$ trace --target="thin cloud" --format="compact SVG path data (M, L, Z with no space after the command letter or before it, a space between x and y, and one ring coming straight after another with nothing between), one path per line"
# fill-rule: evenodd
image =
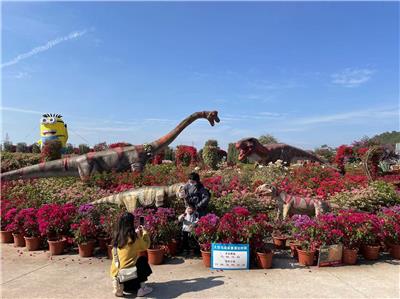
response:
M75 31L65 36L56 38L56 39L48 41L45 45L39 46L34 48L30 51L19 55L14 58L11 60L2 64L0 68L3 68L19 63L20 61L36 55L42 52L44 52L63 42L75 39L82 36L87 33L87 29L80 31Z
M300 125L307 125L323 123L336 123L352 121L353 120L378 118L379 119L383 119L391 117L399 116L399 112L398 107L390 107L392 108L380 109L382 110L376 109L370 109L348 112L340 113L328 115L313 117L299 119L294 122Z
M347 68L342 71L338 73L335 73L331 75L332 81L332 83L340 85L346 87L356 87L367 82L371 79L372 75L375 71L370 69L361 69L351 68Z
M1 106L0 109L2 111L9 111L23 113L34 114L38 114L42 115L44 113L42 112L33 110L23 109L11 107L7 107Z

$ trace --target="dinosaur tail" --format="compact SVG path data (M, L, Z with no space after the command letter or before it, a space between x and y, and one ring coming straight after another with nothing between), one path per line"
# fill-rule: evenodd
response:
M59 177L70 176L79 176L77 165L75 159L67 158L55 160L21 168L19 169L3 173L2 172L0 177L2 181L8 181L20 179L37 178Z
M98 200L92 202L92 204L110 203L116 204L118 205L122 205L123 203L122 199L124 195L124 192L123 192L116 194L102 198Z

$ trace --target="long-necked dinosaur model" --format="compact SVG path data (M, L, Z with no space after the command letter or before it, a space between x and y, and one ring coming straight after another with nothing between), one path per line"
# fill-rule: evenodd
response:
M182 189L185 183L178 183L168 186L147 186L136 189L129 190L106 197L92 202L92 204L111 203L116 204L120 206L124 205L129 212L133 212L137 207L153 207L151 206L159 207L166 206L174 200L179 199L183 200L184 196L182 194Z
M252 161L255 161L261 164L267 164L270 162L274 162L280 159L281 160L289 165L297 160L305 160L316 161L325 164L327 163L316 156L308 152L292 146L285 144L278 143L274 144L263 145L255 138L247 138L241 140L236 143L236 148L239 149L239 154L238 159L242 161L247 158Z
M148 144L120 147L98 152L91 152L84 155L69 157L26 167L1 174L1 180L10 180L43 177L51 177L78 176L82 179L88 178L95 173L117 171L117 172L129 170L141 172L146 164L147 160L164 149L175 140L180 133L195 120L203 118L208 120L211 126L220 121L218 115L218 111L205 111L194 113L185 119L169 133L159 139Z

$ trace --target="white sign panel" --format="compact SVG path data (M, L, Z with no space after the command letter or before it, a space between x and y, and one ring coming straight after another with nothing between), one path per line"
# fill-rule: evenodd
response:
M250 259L249 250L249 244L223 244L213 243L211 250L211 268L216 269L232 270L245 269L249 269L249 257Z

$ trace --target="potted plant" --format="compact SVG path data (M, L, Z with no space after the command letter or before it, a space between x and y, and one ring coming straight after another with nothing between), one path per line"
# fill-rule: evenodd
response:
M342 259L344 264L353 265L357 263L357 256L362 239L359 229L364 220L364 213L355 212L351 211L341 211L337 217L337 222L339 227L343 233L342 241L343 245L343 257Z
M302 216L304 217L299 217L294 219L294 223L293 224L296 228L297 233L295 235L296 239L298 240L300 245L297 249L298 256L299 260L299 263L306 266L310 266L314 264L314 259L317 246L317 242L318 236L319 231L317 221L313 220L306 216Z
M22 224L22 228L25 241L28 251L34 251L39 249L41 241L40 236L39 228L37 218L37 209L33 208L27 208L19 211L16 217L17 219L21 219Z
M211 244L217 240L217 233L219 221L219 217L214 214L208 214L200 218L195 228L194 233L199 244L203 261L204 266L209 268L211 263Z
M0 225L1 223L0 239L1 243L13 243L14 241L12 233L12 231L7 230L6 227L11 223L13 219L8 219L6 216L7 212L12 208L14 208L14 206L10 201L6 200L2 200L1 202L0 209Z
M97 240L101 251L107 252L113 236L115 225L120 215L120 209L110 205L105 204L103 205L96 206L96 211L97 209L99 215L99 219L96 226L97 232Z
M272 236L275 248L278 249L285 249L286 245L286 240L288 239L290 230L290 226L288 221L284 220L278 220L274 222Z
M170 221L176 221L175 213L173 209L165 208L158 208L157 210L151 209L145 211L145 228L150 235L151 243L150 247L147 252L149 263L155 265L162 264L164 257L165 251L164 246L170 242L172 238L168 226Z
M263 269L268 269L272 267L273 253L271 249L268 244L268 239L271 237L272 227L268 221L268 217L264 214L259 214L250 220L250 223L248 228L249 234L250 247L255 253L258 266Z
M392 257L396 259L400 259L400 205L397 205L390 208L384 208L381 214L381 218L383 221L383 225L382 230L384 239L389 246L389 250Z
M366 260L376 260L379 258L380 244L382 237L382 225L380 219L374 214L368 214L364 213L364 219L363 223L359 226L359 231L362 244L362 254Z
M39 230L42 236L47 237L49 246L50 253L53 255L58 255L63 253L65 245L65 239L61 236L68 234L70 228L70 224L76 212L76 208L74 205L70 204L61 205L57 204L45 204L38 209L37 217L39 226Z
M89 257L93 256L96 234L96 227L94 223L89 219L82 219L75 223L71 224L71 228L73 232L74 236L74 241L78 244L79 254L82 257Z
M7 211L7 212L5 216L5 220L9 223L6 227L6 231L11 231L13 236L14 244L15 247L25 247L25 240L23 236L23 218L19 217L17 217L19 212L17 208L12 208Z

